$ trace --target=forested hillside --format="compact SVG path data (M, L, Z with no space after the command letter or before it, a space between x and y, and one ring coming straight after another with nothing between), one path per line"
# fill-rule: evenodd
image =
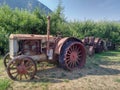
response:
M45 13L47 13L47 14L52 12L50 9L39 1L37 0L0 0L0 5L8 5L10 8L15 9L15 8L22 9L30 11L32 11L36 8L38 8Z
M70 22L66 21L66 18L64 17L63 8L59 5L56 10L52 13L50 14L51 18L51 31L50 31L52 35L56 35L57 31L59 31L61 32L63 36L73 36L81 39L85 37L86 36L91 36L100 37L104 39L107 39L117 44L119 44L120 42L120 22L104 21L95 22L90 20L82 21L74 21ZM14 10L7 6L1 6L0 9L0 51L2 55L8 51L8 43L9 35L12 33L27 33L42 34L46 34L46 30L47 22L46 17L48 16L42 13L41 13L39 9L35 9L34 11L30 12L26 10L14 9Z

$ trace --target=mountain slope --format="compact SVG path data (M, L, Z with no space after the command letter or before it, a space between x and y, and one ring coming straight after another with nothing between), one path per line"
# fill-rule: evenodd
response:
M4 5L4 4L9 6L10 7L14 9L14 8L25 9L26 9L30 11L34 10L36 8L40 8L40 10L44 11L46 13L51 13L52 11L46 6L39 1L37 0L0 0L0 5Z

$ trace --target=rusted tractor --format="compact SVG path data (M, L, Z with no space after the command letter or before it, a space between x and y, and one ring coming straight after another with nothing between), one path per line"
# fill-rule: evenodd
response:
M95 43L95 48L94 46L95 50L95 53L99 53L105 50L104 43L104 41L103 40L99 38L95 38L94 45Z
M95 53L99 53L103 51L104 49L105 51L104 42L102 39L93 37L93 36L90 37L86 37L82 40L86 48L87 53L89 56L93 56Z
M83 67L86 61L86 53L83 43L82 45L82 41L74 37L66 37L62 38L59 36L60 37L55 37L51 35L50 34L50 17L48 17L47 35L43 35L25 34L11 34L9 38L9 53L7 53L4 59L4 64L5 66L9 77L14 80L29 80L33 78L36 73L37 69L36 64L40 63L41 62L49 62L55 64L57 63L60 66L65 69L70 70L74 70L72 69Z
M87 53L89 56L93 56L95 52L94 45L94 39L96 38L92 37L86 37L82 40L86 48Z

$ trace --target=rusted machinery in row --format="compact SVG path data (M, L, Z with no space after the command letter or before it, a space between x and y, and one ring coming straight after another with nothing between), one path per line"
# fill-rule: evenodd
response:
M104 42L102 39L93 37L94 36L89 36L91 37L85 37L82 41L84 44L86 48L87 54L90 56L94 55L94 53L99 53L103 51L104 49L105 51Z
M38 64L38 62L49 62L51 63L60 65L63 68L68 70L72 70L75 68L80 67L78 68L83 67L86 61L86 52L83 44L82 41L74 37L67 37L61 38L60 36L56 37L50 35L50 17L48 17L47 35L43 35L25 34L11 34L9 38L9 53L5 55L4 60L4 64L5 66L9 77L14 80L29 80L33 78L36 73L37 69L36 64Z
M107 40L106 43L107 50L115 50L116 48L116 44L112 42Z

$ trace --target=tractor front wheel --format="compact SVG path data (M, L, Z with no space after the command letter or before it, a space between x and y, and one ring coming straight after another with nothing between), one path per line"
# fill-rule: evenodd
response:
M5 68L7 68L9 61L11 60L10 55L8 52L4 57L3 59L4 61L3 60Z
M30 58L29 57L25 57L23 58L18 58L14 59L10 62L9 63L7 68L7 72L9 76L12 80L29 80L35 77L33 76L36 74L36 70L37 70L35 62Z

